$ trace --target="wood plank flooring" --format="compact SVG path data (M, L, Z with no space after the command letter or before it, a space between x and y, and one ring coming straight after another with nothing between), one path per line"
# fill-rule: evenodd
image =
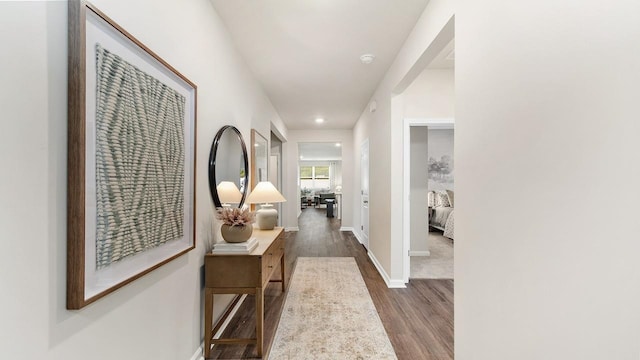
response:
M350 232L339 232L340 220L326 218L325 209L308 208L303 210L299 220L299 232L286 233L286 276L288 281L292 273L297 257L334 257L347 256L355 258L375 305L399 360L407 359L444 360L453 359L454 346L453 313L453 280L411 280L406 289L389 289L369 259L364 248ZM276 329L285 298L277 283L271 283L265 292L265 354L268 354ZM254 318L255 304L254 297L249 295L224 332L223 337L255 337L255 322ZM212 351L211 359L255 359L255 345L216 345Z

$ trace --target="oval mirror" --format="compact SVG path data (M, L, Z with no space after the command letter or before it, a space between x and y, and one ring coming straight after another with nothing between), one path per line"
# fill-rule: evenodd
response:
M209 158L209 185L212 198L216 208L224 206L234 206L241 207L245 200L248 188L248 157L245 143L239 130L235 126L226 125L218 131L213 141Z

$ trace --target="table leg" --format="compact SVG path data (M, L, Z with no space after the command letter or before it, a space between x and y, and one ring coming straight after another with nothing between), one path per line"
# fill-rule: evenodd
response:
M263 346L263 331L264 309L264 296L262 288L256 288L256 292L255 296L256 300L256 343L257 355L262 358Z
M204 358L209 358L210 357L212 334L211 335L213 324L213 308L214 296L211 289L205 287L205 298L204 321Z
M281 283L282 290L284 293L285 289L285 257L284 252L280 260L281 274L281 278L282 282Z

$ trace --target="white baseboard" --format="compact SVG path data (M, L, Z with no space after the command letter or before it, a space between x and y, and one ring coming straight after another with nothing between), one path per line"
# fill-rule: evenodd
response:
M389 288L406 288L406 284L405 281L395 279L397 280L391 280L389 284L388 285Z
M299 227L286 227L285 230L285 232L299 231Z
M349 231L354 232L354 228L352 227L341 227L339 231Z
M428 251L409 251L409 256L430 256L430 251L426 250Z
M376 268L385 282L388 288L406 288L406 283L402 280L392 280L388 275L377 259L376 259L374 254L370 250L368 253L369 257Z
M362 237L362 236L358 230L357 232L354 228L354 230L352 230L353 235L355 236L357 240L360 244L364 244Z
M232 319L240 308L247 296L245 293L238 302L237 302L220 328L214 336L215 339L220 336L224 331ZM204 360L204 340L200 346L189 360Z
M203 350L204 346L204 343L201 344L201 345L196 351L190 359L191 360L204 360Z

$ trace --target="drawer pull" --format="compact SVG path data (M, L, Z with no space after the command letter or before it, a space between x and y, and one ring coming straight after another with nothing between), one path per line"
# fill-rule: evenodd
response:
M269 265L268 268L273 268L273 266L271 265Z

